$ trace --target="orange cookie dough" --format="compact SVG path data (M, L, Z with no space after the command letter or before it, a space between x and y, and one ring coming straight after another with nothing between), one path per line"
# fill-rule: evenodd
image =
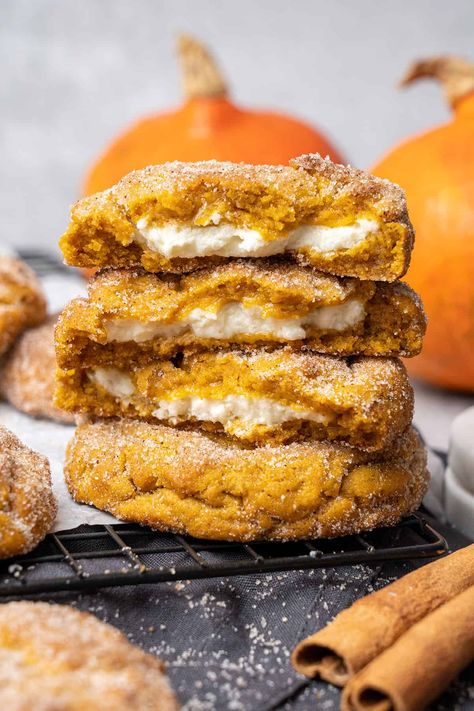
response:
M409 220L403 191L397 186L356 169L335 164L317 155L304 155L291 161L288 166L245 165L212 161L192 163L167 163L132 172L111 189L79 201L72 209L70 225L60 242L67 264L81 267L127 267L141 265L150 272L187 272L200 267L238 257L253 258L288 253L300 262L332 274L373 280L394 281L403 275L407 269L413 242L413 231Z
M21 601L0 605L0 697L5 710L13 711L132 711L178 711L178 705L166 678L163 664L156 658L131 644L123 634L113 627L100 621L92 615L64 605Z
M157 357L169 356L187 346L203 348L227 347L237 344L291 343L296 347L306 346L314 351L338 355L415 355L420 351L426 322L421 304L416 294L405 284L398 282L391 284L330 276L316 272L311 268L262 260L239 260L223 265L200 270L184 276L151 274L140 270L105 270L90 283L88 299L74 299L61 315L56 335L58 365L64 368L85 367L95 364L126 364L131 361L145 363Z
M95 417L135 417L180 427L199 427L208 431L225 432L232 437L253 444L279 443L300 438L340 440L367 450L381 449L408 426L412 418L413 394L404 366L399 360L363 357L345 360L328 356L297 352L285 347L268 352L264 349L195 353L187 350L174 359L157 360L153 364L119 369L113 366L99 366L88 369L74 369L59 371L56 404L67 411L87 413Z
M185 533L201 538L246 541L261 539L279 540L341 536L397 523L400 518L418 507L426 490L429 478L424 447L414 430L409 429L395 441L389 449L373 454L327 442L298 442L277 447L245 448L225 438L194 432L186 432L138 421L112 420L83 425L78 428L68 448L65 469L66 481L75 500L110 512L121 519L148 525L159 530Z
M50 470L48 460L25 446L10 432L0 425L0 558L6 558L26 553L33 549L45 536L50 531L56 515L57 506L52 490Z
M51 316L45 324L28 330L20 337L8 355L0 371L0 394L19 410L31 416L48 418L59 422L68 423L74 422L74 416L59 409L53 403L53 398L55 387L56 360L54 346L54 333L57 316Z
M25 264L19 260L11 257L0 255L0 355L6 352L14 342L18 335L27 328L38 325L46 319L46 302L39 282L34 272Z

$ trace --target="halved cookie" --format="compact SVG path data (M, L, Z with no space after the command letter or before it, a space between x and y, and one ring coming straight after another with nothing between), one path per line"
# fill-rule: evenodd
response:
M300 442L275 447L245 448L226 438L179 430L137 421L113 420L83 425L78 428L68 448L65 470L67 484L75 500L110 512L121 519L148 525L159 530L185 533L202 538L244 541L262 539L279 540L340 536L368 530L378 526L395 524L402 516L417 508L427 488L429 476L426 467L426 453L418 436L412 428L396 439L390 448L371 455L342 445L323 442Z
M236 260L227 264L204 269L183 276L150 274L140 270L108 270L100 274L90 283L88 299L73 300L61 315L56 335L57 357L61 367L66 368L98 364L138 362L145 363L158 356L168 356L188 346L206 349L241 344L275 344L290 343L297 347L305 346L314 351L337 355L416 355L421 348L426 322L419 298L408 286L399 282L391 284L323 275L308 267L258 260Z
M136 417L180 427L196 427L214 432L224 432L241 441L256 444L279 443L301 438L340 440L367 450L381 449L409 425L412 416L413 395L404 366L399 360L365 357L345 359L299 352L284 347L268 352L264 349L202 352L185 351L174 359L159 359L146 366L129 365L121 368L100 365L59 371L56 404L67 411L87 413L94 417Z
M413 242L413 231L408 217L404 193L398 186L355 169L335 164L317 155L305 155L291 161L289 166L246 165L213 161L193 163L167 163L132 172L111 189L79 201L72 209L70 224L60 243L67 263L79 267L130 266L140 265L152 272L182 272L240 257L258 258L288 253L304 264L309 264L324 272L373 280L395 281L407 270Z

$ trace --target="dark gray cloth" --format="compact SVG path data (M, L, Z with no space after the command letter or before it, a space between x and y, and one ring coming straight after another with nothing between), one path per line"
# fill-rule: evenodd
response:
M279 709L332 711L339 708L339 690L324 683L306 680L294 672L289 661L290 652L299 640L323 626L335 615L358 598L410 571L415 565L408 562L370 566L363 565L328 569L289 572L120 588L111 588L85 594L59 594L43 599L70 604L91 612L122 630L131 640L145 650L157 655L167 663L170 679L186 711L264 711ZM431 708L435 711L466 711L474 709L473 668L470 668ZM468 544L459 534L438 525L454 549Z

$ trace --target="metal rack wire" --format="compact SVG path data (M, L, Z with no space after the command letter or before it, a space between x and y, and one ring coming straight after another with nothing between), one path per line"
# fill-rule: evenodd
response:
M145 584L201 578L209 578L291 570L297 570L344 565L441 556L447 552L447 544L443 536L418 513L403 520L398 526L338 539L275 543L259 542L248 544L198 540L174 534L162 534L133 525L124 524L81 527L75 530L49 534L43 543L31 554L4 562L0 568L0 597L16 597L70 590L85 590L94 588Z

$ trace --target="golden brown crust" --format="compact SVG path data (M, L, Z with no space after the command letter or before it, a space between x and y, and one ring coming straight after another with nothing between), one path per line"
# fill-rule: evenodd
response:
M335 277L315 272L312 268L266 260L237 260L224 265L200 270L184 276L150 274L140 270L105 270L90 283L88 299L73 299L60 317L56 337L58 363L63 369L102 363L126 364L133 360L144 364L157 357L167 357L189 346L202 349L231 347L237 343L254 345L290 343L296 348L306 347L317 352L335 355L353 355L414 356L420 351L426 322L419 298L407 285L401 283L365 282L356 279ZM156 336L142 342L112 342L107 333L107 324L132 319L144 324L179 324L195 308L215 313L230 304L241 304L246 308L257 308L265 318L282 319L304 318L316 309L329 306L339 306L355 300L365 308L365 314L360 321L339 331L314 325L305 325L306 339L295 341L275 333L237 334L225 339L204 338L188 329L170 336Z
M158 360L147 366L135 368L132 364L121 370L130 385L130 391L117 397L107 391L93 375L93 371L74 369L58 372L57 405L68 411L86 413L96 417L139 417L148 421L225 433L239 440L255 444L276 444L297 439L339 440L367 450L381 449L410 425L413 408L413 393L404 367L399 360L362 357L347 360L279 348L267 353L266 349L201 352L185 351L178 360ZM186 413L177 417L156 412L160 405L199 398L218 405L237 396L248 402L244 416L224 415L223 421L209 421ZM266 422L266 415L253 415L248 412L252 403L261 403L262 399L275 407L290 408L291 414L282 421Z
M0 255L0 355L6 352L21 332L25 329L42 323L46 317L46 302L39 282L33 271L25 264L19 260L11 257Z
M5 709L13 711L127 711L177 711L178 705L164 673L163 663L131 644L120 631L89 614L64 605L21 601L0 605L0 697Z
M429 476L426 467L426 453L418 436L411 428L395 441L390 449L370 455L354 449L330 443L300 442L276 447L244 448L222 437L214 437L194 432L185 432L137 421L113 420L83 425L78 428L68 448L65 471L68 486L75 500L109 511L121 519L145 524L160 530L187 533L196 537L244 541L263 539L273 540L340 536L395 523L404 515L417 508L426 490Z
M167 163L132 172L111 189L80 201L72 208L70 225L60 242L67 264L83 267L127 267L140 265L152 272L187 272L201 267L228 261L227 257L213 256L184 258L164 256L140 242L137 223L144 218L149 225L175 224L202 227L213 224L217 213L221 223L258 230L270 241L286 235L289 231L302 225L315 224L331 227L352 224L360 219L373 219L379 226L359 245L321 253L305 247L293 251L297 260L328 273L374 280L394 281L406 272L413 243L413 231L408 218L403 191L397 186L353 168L336 165L317 155L307 155L291 161L289 166L246 165L212 161L193 163Z
M55 518L57 507L52 490L49 462L46 458L29 449L16 437L4 427L0 426L0 558L5 558L26 553L34 548L45 536L51 528Z
M0 371L0 394L19 410L29 415L37 417L43 417L64 423L74 423L74 416L54 406L53 399L55 385L56 359L54 345L54 332L58 316L51 316L45 324L28 330L20 337L8 355Z

